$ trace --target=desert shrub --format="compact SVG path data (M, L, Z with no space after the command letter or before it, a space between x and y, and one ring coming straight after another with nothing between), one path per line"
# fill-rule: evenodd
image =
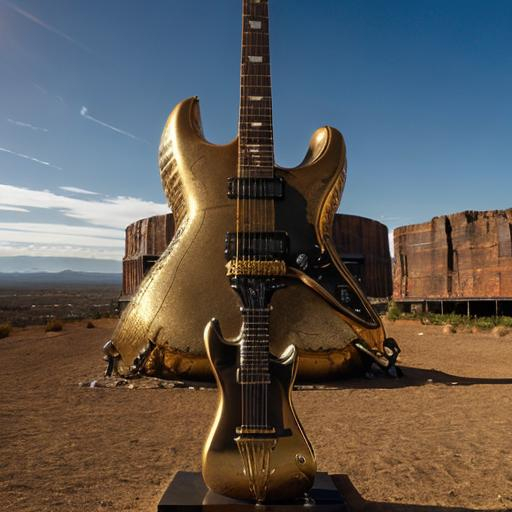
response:
M9 336L11 331L11 324L7 322L5 323L0 324L0 339L5 338Z
M430 324L435 325L443 325L446 323L444 317L444 315L438 314L430 313L426 315L426 318L428 318Z
M399 311L399 316L401 319L412 320L417 320L419 317L417 313L413 312L405 313L405 312L403 313Z
M467 323L467 317L460 315L452 313L451 314L443 315L445 317L444 319L444 323L447 324L457 327L466 323Z
M512 317L505 316L498 318L498 324L507 327L511 327L512 329Z
M86 325L86 328L91 329L91 328L95 328L95 324L91 321L88 321Z
M61 320L57 319L49 319L46 325L46 332L58 332L63 330L63 323Z
M456 328L462 325L466 326L470 325L471 321L466 316L458 315L453 313L447 314L442 314L428 313L423 316L424 323L435 325L450 325Z
M488 330L494 328L496 324L497 319L494 317L480 317L475 320L475 325L480 328L486 330Z
M387 313L387 317L388 319L393 321L399 319L401 315L401 313L398 307L394 301L390 301L388 307Z

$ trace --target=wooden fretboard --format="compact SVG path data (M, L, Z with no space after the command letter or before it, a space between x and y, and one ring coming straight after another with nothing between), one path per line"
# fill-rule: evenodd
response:
M243 0L242 50L241 55L241 86L239 128L239 176L262 178L273 177L274 169L271 84L270 67L269 34L268 0Z

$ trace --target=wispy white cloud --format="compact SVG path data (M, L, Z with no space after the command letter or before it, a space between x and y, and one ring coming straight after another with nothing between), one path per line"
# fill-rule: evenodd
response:
M16 5L5 0L3 0L4 5L8 7L18 14L48 31L62 38L88 52L92 54L91 49L86 46L71 36L47 23L43 20L37 17L31 13L27 11L22 9Z
M88 232L87 228L82 228L77 226L61 225L43 225L40 227L28 224L27 228L21 225L15 226L15 223L2 223L2 227L0 227L0 241L12 243L41 244L63 245L89 247L117 248L122 249L124 245L121 229L117 234L122 237L112 238L95 236ZM7 225L8 229L3 228Z
M32 85L41 93L46 96L50 97L59 103L63 105L67 105L63 97L59 95L54 95L49 93L44 87L37 83L33 82L32 81Z
M12 118L7 118L8 122L17 126L31 129L35 131L48 132L47 128L38 127L29 123L11 119Z
M130 138L149 145L149 142L131 133L114 126L99 119L89 114L86 106L82 106L80 113L81 116L104 127Z
M33 82L32 81L33 86L41 92L42 94L47 95L48 95L48 92L44 87L37 83Z
M30 211L28 209L12 206L10 206L0 205L0 210L4 211L23 212L27 213Z
M96 239L115 239L117 242L124 239L124 231L120 229L98 227L94 226L81 226L58 223L15 222L0 222L0 230L6 230L19 232L30 233L58 235L71 235Z
M21 158L26 159L45 166L59 170L62 170L62 168L54 165L49 162L36 158L32 156L17 152L8 149L3 147L0 147L0 152L4 152L15 156Z
M27 208L41 208L62 214L62 222L53 223L35 222L0 222L0 256L30 255L35 256L57 256L110 259L121 259L124 253L124 239L126 226L136 220L150 216L168 213L169 209L166 205L131 197L103 197L99 194L90 191L82 197L70 196L45 190L37 190L0 184L0 209L9 209L15 211L28 211ZM82 221L79 225L66 223L66 217ZM76 187L65 187L64 190L69 189L73 192Z
M6 242L0 240L0 256L28 256L51 257L63 257L68 258L70 257L115 260L121 260L123 256L124 250L120 248L86 247L80 245L76 246L70 245L55 245L51 243L29 243L31 244Z
M0 204L20 207L54 209L60 211L64 216L80 220L96 226L102 226L123 229L129 224L139 219L154 215L164 214L169 212L167 205L132 197L119 196L112 198L90 198L71 197L45 190L37 190L14 186L0 184Z
M82 194L87 195L100 195L96 192L95 192L80 188L71 186L60 186L59 188L62 190L74 193Z

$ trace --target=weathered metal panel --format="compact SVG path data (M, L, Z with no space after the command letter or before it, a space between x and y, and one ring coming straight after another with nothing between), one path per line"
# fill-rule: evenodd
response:
M339 254L343 257L350 255L359 255L363 258L362 271L362 285L366 294L371 297L390 297L392 293L391 259L389 249L388 228L378 221L357 216L341 214L337 214L334 219L333 228L333 239Z
M512 297L512 209L489 211L467 211L433 218L430 222L400 227L394 230L395 262L393 284L393 295L396 300L411 298L496 298Z

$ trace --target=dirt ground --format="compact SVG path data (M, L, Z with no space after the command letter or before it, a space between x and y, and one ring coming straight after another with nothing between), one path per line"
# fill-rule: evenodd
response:
M489 333L442 334L442 328L404 320L386 326L402 347L401 364L406 376L401 379L350 380L339 383L339 389L294 392L295 407L316 450L320 470L340 475L337 480L353 510L397 512L500 510L512 510L512 333L498 339ZM85 322L68 324L62 333L45 334L41 326L15 330L9 338L0 340L0 511L93 511L154 512L161 495L176 470L200 470L200 450L215 410L216 390L100 388L79 387L78 383L101 376L104 366L99 350L114 328L115 320L98 320L95 329L85 329Z

